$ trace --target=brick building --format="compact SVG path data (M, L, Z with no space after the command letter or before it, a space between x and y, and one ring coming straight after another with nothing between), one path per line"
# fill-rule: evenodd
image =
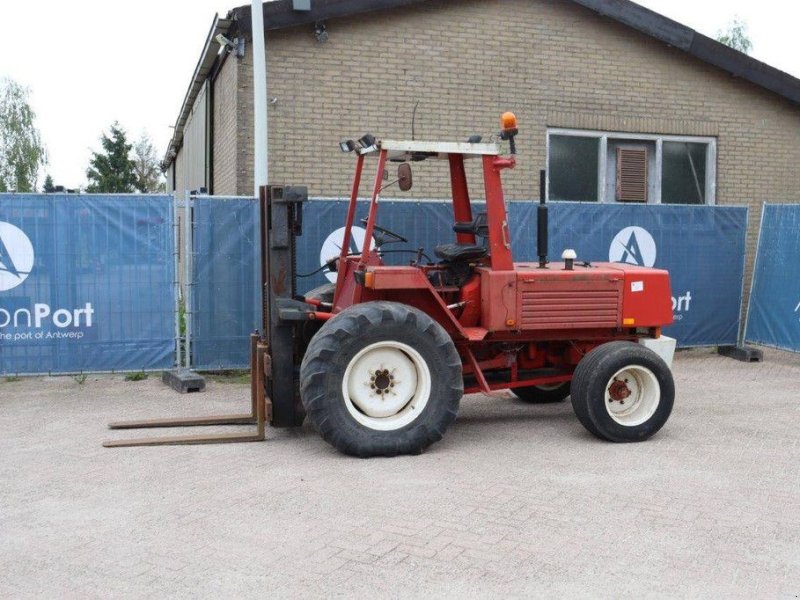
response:
M632 199L651 203L750 204L747 274L751 272L762 202L800 202L800 80L724 46L688 28L626 0L312 0L310 11L295 10L291 0L264 3L269 101L269 176L272 183L306 184L314 197L343 197L349 192L352 161L337 150L339 140L369 132L384 138L410 138L414 106L417 139L464 139L473 134L492 134L501 111L514 110L520 121L518 169L505 178L508 200L528 200L538 196L538 169L548 168L550 200L616 202L625 197L616 177L624 161L637 158L645 186ZM253 174L252 49L250 42L250 6L243 6L214 21L177 122L164 163L175 191L204 189L219 195L251 195ZM441 199L448 188L424 184L426 164L415 165L415 196Z

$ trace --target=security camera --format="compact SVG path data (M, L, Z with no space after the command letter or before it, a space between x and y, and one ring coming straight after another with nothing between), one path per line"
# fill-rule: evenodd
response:
M326 25L321 21L315 22L314 34L318 42L323 43L327 42L329 38L329 34L327 30Z
M234 42L225 36L224 34L220 33L214 38L220 46L225 47L234 48L235 46Z
M221 33L215 36L215 40L227 53L234 53L236 57L241 58L245 55L245 42L244 38L238 37L232 40Z

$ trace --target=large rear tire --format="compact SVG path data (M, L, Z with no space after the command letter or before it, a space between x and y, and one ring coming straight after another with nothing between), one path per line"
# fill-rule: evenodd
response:
M653 351L638 344L630 342L612 342L597 347L585 356L577 366L572 383L571 401L578 420L592 433L603 440L622 443L644 441L659 431L667 421L672 411L674 400L674 384L672 374L666 363Z
M311 340L300 368L301 396L309 419L325 440L344 453L361 457L418 454L428 446L439 440L456 417L463 390L462 364L451 338L443 328L426 314L410 306L391 302L370 302L349 308L327 322Z

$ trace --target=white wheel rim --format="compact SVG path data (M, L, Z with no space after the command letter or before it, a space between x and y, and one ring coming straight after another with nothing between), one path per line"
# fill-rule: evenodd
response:
M396 341L383 341L369 345L356 354L348 365L343 378L342 393L348 412L359 423L373 430L386 431L397 430L414 421L422 412L429 401L431 388L431 372L419 352L407 345Z
M605 407L610 417L619 424L628 427L634 427L642 424L649 420L655 413L660 403L660 386L656 377L650 369L637 365L630 365L620 370L611 377L605 388Z

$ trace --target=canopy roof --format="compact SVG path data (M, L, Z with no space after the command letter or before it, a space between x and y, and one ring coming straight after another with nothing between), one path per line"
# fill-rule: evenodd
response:
M376 149L386 150L391 161L417 161L430 158L435 159L447 159L450 154L460 154L467 158L476 158L486 155L496 156L501 153L499 143L466 143L452 142L383 140L376 143Z

